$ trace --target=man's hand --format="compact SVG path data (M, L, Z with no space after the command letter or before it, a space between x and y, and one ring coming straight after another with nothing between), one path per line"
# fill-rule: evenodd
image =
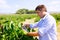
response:
M27 35L30 36L39 36L38 32L28 32Z
M25 27L23 26L28 27L31 25L29 24L23 24L22 26Z

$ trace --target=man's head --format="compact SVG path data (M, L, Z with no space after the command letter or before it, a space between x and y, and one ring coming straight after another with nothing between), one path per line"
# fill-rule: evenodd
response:
M38 15L42 18L45 14L46 11L47 13L47 10L45 6L46 5L38 5L35 10Z

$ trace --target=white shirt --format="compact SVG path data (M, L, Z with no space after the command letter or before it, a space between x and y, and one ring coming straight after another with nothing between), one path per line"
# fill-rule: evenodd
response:
M38 22L34 24L30 24L30 28L34 28L38 27L38 33L40 34L39 39L40 40L57 40L56 33L57 32L56 29L56 22L54 18L50 15L48 13L43 17L45 18L43 18Z

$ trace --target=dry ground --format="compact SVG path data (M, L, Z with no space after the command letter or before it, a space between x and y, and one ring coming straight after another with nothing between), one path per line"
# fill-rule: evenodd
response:
M57 28L57 40L60 40L60 23L59 21Z

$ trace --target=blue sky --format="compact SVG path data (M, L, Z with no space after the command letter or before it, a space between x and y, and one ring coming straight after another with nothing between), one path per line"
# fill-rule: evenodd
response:
M40 4L40 5L43 4L47 7L48 12L52 12L50 11L56 12L60 12L60 0L0 0L0 13L14 13L19 9L25 8L30 10L34 10L36 6Z

